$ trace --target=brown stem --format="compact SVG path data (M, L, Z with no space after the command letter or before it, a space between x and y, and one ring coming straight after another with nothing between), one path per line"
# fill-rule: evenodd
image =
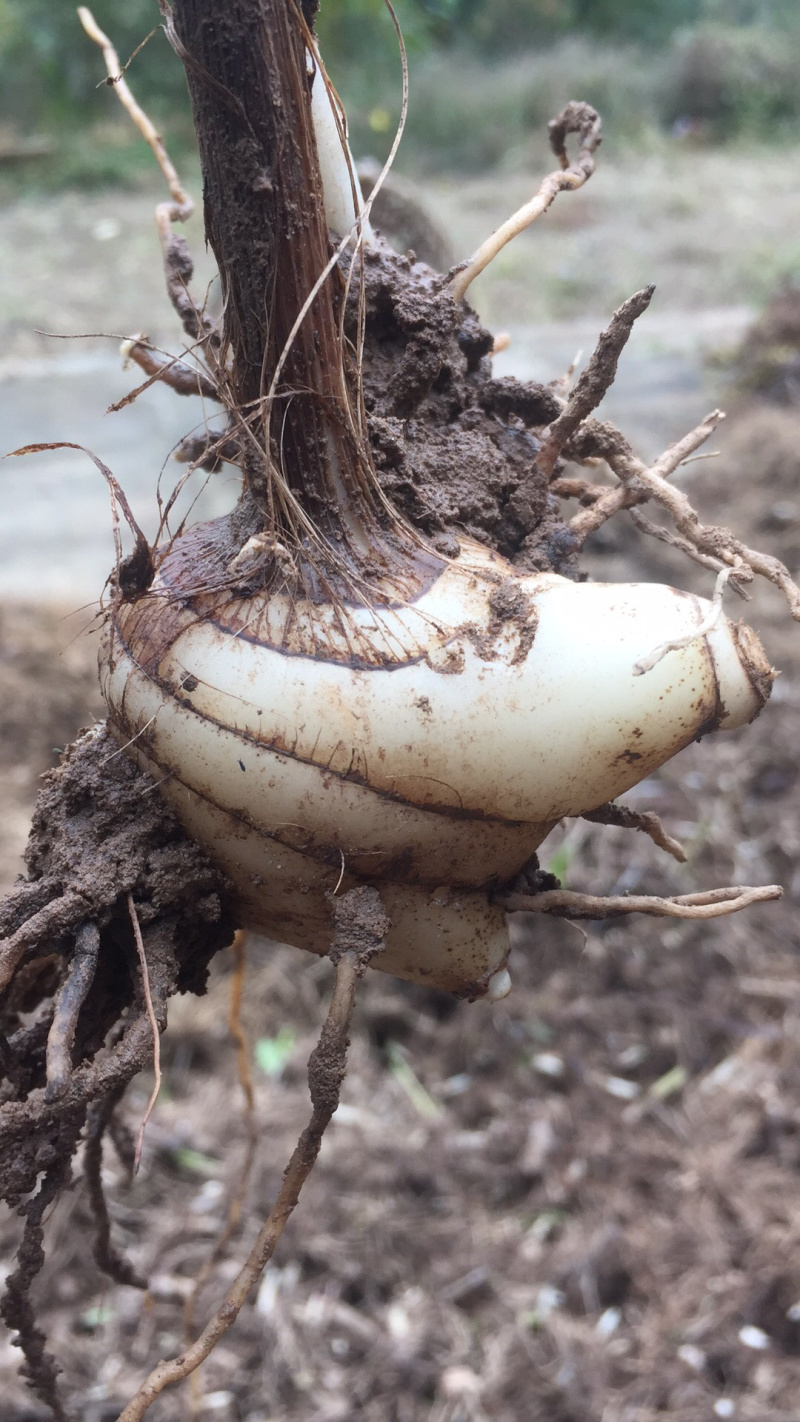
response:
M338 328L337 307L341 286L338 268L323 282L296 334L292 335L296 319L329 259L330 249L310 105L306 17L294 0L176 0L168 32L186 67L203 171L206 234L218 262L224 300L223 348L230 356L230 385L227 402L250 432L244 463L245 481L272 532L318 534L349 562L359 562L370 541L365 531L377 527L379 501L368 453L355 433L354 396L348 386ZM266 397L286 346L290 345L271 399Z

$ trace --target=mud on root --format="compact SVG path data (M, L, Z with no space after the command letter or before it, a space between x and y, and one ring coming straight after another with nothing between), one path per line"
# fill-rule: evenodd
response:
M101 1141L128 1083L153 1057L153 1036L145 1002L148 990L159 1029L165 1028L168 997L178 991L204 992L209 959L232 939L234 929L225 881L184 833L156 792L153 782L136 769L101 725L83 734L66 753L60 767L46 775L36 808L26 857L27 875L0 906L0 979L5 987L0 1008L0 1195L25 1221L16 1270L9 1278L0 1311L26 1356L24 1371L34 1391L58 1417L64 1416L54 1388L58 1368L46 1350L30 1299L30 1287L43 1262L42 1215L60 1187L69 1179L72 1157L88 1124L86 1167L96 1228L95 1259L113 1277L143 1286L110 1244L99 1171ZM129 897L141 930L147 982L137 953Z

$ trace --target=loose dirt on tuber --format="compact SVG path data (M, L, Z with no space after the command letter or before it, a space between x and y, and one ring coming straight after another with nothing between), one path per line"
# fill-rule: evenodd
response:
M219 625L240 648L254 643L276 598L284 597L304 657L317 632L313 609L327 608L337 638L358 640L357 613L382 621L461 568L487 569L486 618L456 629L489 676L504 637L515 643L508 667L523 667L536 647L540 613L528 601L524 575L547 574L580 585L579 552L588 534L619 511L653 501L674 518L673 543L718 576L718 595L705 620L657 647L642 676L654 672L665 656L716 636L725 581L742 594L757 574L778 585L799 620L800 594L783 564L742 544L728 529L706 526L668 478L705 440L721 417L717 411L647 469L617 430L594 419L634 323L649 306L649 287L618 309L573 390L492 377L493 338L462 298L471 282L510 236L591 175L601 122L586 104L572 103L550 126L558 165L531 202L464 264L442 274L393 250L370 228L351 172L338 196L353 207L353 231L330 233L311 111L310 82L327 84L312 34L315 5L236 0L221 13L211 0L163 1L165 32L186 67L203 167L206 234L219 264L225 312L219 326L191 292L192 260L173 226L193 211L159 136L130 93L112 46L84 9L83 26L103 50L113 88L150 144L169 186L170 200L156 210L168 292L189 343L179 359L155 350L139 335L125 342L125 352L147 375L130 400L156 381L220 404L223 418L203 439L189 435L180 453L190 474L229 462L241 470L244 492L234 511L215 526L170 532L168 502L157 543L149 548L108 471L109 487L135 534L134 553L118 561L109 583L104 674L111 719L76 740L40 794L26 858L27 877L0 907L3 1095L0 1107L0 1193L26 1220L16 1268L1 1307L22 1351L31 1388L62 1419L55 1362L37 1325L29 1291L42 1262L42 1216L69 1173L80 1140L95 1223L94 1258L112 1278L142 1288L145 1283L114 1247L100 1171L104 1135L113 1132L127 1083L154 1058L174 992L203 992L208 962L257 912L233 872L223 820L196 843L180 774L164 765L160 710L145 720L132 711L134 671L191 715L207 687L189 670L173 688L164 667L180 633ZM399 850L385 871L367 863L374 849L314 843L309 830L293 842L269 830L279 860L303 856L320 881L294 887L297 922L317 895L316 952L328 953L337 973L331 1005L308 1070L313 1112L287 1168L283 1185L246 1263L210 1322L176 1359L159 1363L120 1416L141 1419L163 1388L189 1376L228 1329L271 1256L338 1103L356 986L369 962L410 977L430 969L392 957L397 921L407 911L414 941L417 884L413 850ZM457 914L472 897L494 924L506 910L603 917L633 911L703 919L779 895L778 887L718 889L674 898L588 898L561 889L531 855L490 872L469 861L441 889L426 885L428 911ZM768 696L772 674L748 629L730 631L749 720ZM485 944L452 984L466 996L507 992L506 947L494 959ZM681 851L655 818L594 801L573 812L643 830L676 858ZM660 759L729 716L716 683L716 702ZM593 469L602 461L619 482L611 487L566 474L566 461ZM153 665L137 654L124 687L113 681L136 635ZM457 793L442 822L453 835L471 813ZM625 747L622 789L636 782L641 752ZM441 683L461 671L456 659L432 668ZM242 812L233 838L240 849L253 826ZM345 775L360 791L369 774L352 768ZM576 498L584 507L569 518L561 501ZM571 165L566 147L576 136L581 154ZM245 878L259 891L263 881L249 864ZM348 664L361 668L359 643Z

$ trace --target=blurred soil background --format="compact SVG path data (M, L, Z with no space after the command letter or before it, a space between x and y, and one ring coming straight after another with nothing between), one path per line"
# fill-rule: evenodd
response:
M783 902L709 925L639 919L580 927L518 919L511 997L497 1006L467 1005L371 973L357 1007L350 1072L322 1157L258 1295L204 1369L194 1393L168 1394L150 1413L162 1422L200 1416L234 1422L544 1422L798 1422L800 1414L799 634L772 587L742 608L783 673L757 726L693 746L624 799L659 813L690 853L685 867L664 859L643 836L569 821L548 842L542 859L571 889L678 893L733 881L783 883ZM619 301L650 280L659 291L624 354L618 382L602 409L651 457L719 402L731 412L704 458L679 473L702 514L800 570L800 117L800 18L796 5L742 0L406 0L399 10L411 51L411 111L387 222L398 245L457 261L530 193L548 166L545 121L571 96L597 103L607 123L596 176L502 255L472 291L484 319L512 339L496 370L550 380L585 353ZM119 114L70 7L51 0L0 0L0 442L4 451L38 439L83 442L111 466L152 534L158 469L166 494L182 471L167 455L205 410L156 387L118 414L102 413L138 382L116 355L120 337L142 331L172 350L179 340L163 293L152 206L162 195L149 155ZM241 1175L248 1137L227 1017L231 963L219 959L206 998L176 1000L164 1044L165 1080L133 1185L109 1145L105 1163L116 1238L151 1283L148 1296L111 1285L90 1261L88 1206L80 1179L59 1201L47 1225L48 1261L36 1291L53 1346L65 1364L64 1394L79 1422L110 1422L154 1361L179 1350L190 1283L222 1230ZM80 727L102 713L94 675L93 605L113 558L107 493L89 460L64 450L4 464L0 544L0 878L5 888L17 874L38 778ZM243 1020L252 1046L258 1146L241 1225L205 1284L197 1312L202 1321L248 1250L308 1109L304 1070L331 981L327 963L250 939ZM327 0L321 22L332 74L349 104L355 153L381 161L399 112L397 56L379 0ZM594 537L585 565L596 579L659 579L709 593L712 577L637 534L624 515ZM200 194L179 67L159 34L134 61L128 79L167 133L187 182ZM158 19L148 0L105 1L95 10L126 58ZM0 1422L41 1422L17 1375L18 1351L0 1339ZM209 480L191 516L222 511L236 494L230 470ZM213 283L197 217L187 231L202 283ZM9 1266L20 1222L0 1217L0 1274ZM127 1093L126 1114L135 1129L152 1085L144 1077ZM104 339L58 341L37 333L110 332Z

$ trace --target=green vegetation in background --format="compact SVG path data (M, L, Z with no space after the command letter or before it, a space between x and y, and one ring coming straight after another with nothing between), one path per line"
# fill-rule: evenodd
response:
M679 31L709 23L733 27L760 27L781 31L800 27L800 8L796 0L400 0L396 7L406 39L426 45L466 45L480 55L508 53L543 43L551 44L569 35L590 36L650 46L662 45ZM382 0L322 0L319 25L326 52L341 60L355 56L372 58L375 35L389 33L390 26Z
M51 160L38 160L21 168L3 166L5 180L24 185L97 187L116 182L131 184L152 173L152 157L103 81L105 70L101 54L82 29L73 0L0 0L0 150L17 135L46 134L56 145ZM180 63L159 28L135 60L131 71L136 93L157 125L167 127L171 149L180 155L195 147L189 101ZM155 0L92 0L91 7L99 24L111 35L123 63L161 20Z
M580 97L598 106L610 137L640 140L648 134L677 132L705 142L740 137L796 137L800 126L800 0L395 0L410 57L412 98L402 162L475 171L504 162L527 162L547 120L570 97ZM53 159L26 166L21 181L91 186L113 181L133 182L152 171L150 156L102 82L102 58L81 29L71 0L0 0L0 124L10 132L51 134L57 147ZM385 157L399 116L401 84L396 37L383 0L322 0L319 25L322 50L349 110L354 151ZM129 75L134 89L157 123L167 128L171 146L181 158L192 142L188 97L179 62L160 31L136 58ZM112 36L123 63L160 19L155 0L95 0L96 19Z
M677 36L666 59L659 104L659 117L667 126L687 117L707 126L709 136L718 140L742 134L763 138L796 134L800 118L800 3L792 12L794 24L784 30L762 26L707 25Z
M72 0L0 0L0 110L4 119L15 118L23 130L104 118L108 111L108 92L105 86L97 87L105 72L99 51L83 32ZM140 98L163 113L188 106L180 65L162 34L155 34L135 63L135 82ZM91 7L97 21L112 37L123 64L143 38L161 22L156 0L93 0Z
M608 134L630 138L675 127L713 141L743 135L762 138L800 129L800 0L399 0L398 11L409 52L413 88L404 156L473 171L522 154L530 138L571 96L586 99L601 110ZM399 115L400 78L394 31L382 0L322 0L319 23L322 47L347 106L355 150L386 156Z
M410 110L401 162L478 172L503 162L513 165L529 160L532 143L538 150L547 120L570 98L582 98L600 109L608 137L634 141L670 133L706 143L737 139L796 139L800 128L800 0L440 0L436 14L412 30ZM399 116L399 68L389 27L381 28L380 0L376 0L375 33L354 42L354 52L330 42L331 66L348 109L354 150L385 157ZM332 0L326 12L333 42L339 5L353 6L358 0Z

